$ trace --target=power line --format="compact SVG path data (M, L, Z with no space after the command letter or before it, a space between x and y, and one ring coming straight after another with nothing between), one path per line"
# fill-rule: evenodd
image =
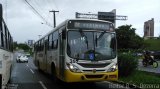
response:
M51 18L51 16L48 16L47 12L52 8L51 6L51 4L54 4L49 2L49 1L46 1L44 2L44 0L30 0L30 4L35 7L34 7L37 10L37 12L39 12L39 14L41 14L42 17L45 18L46 21L49 23L51 23L51 20L50 19L48 19L48 17L50 17ZM48 26L50 26L51 27L51 24L48 24ZM45 23L47 25L46 22L42 22ZM29 1L28 1L29 2ZM47 18L47 19L46 18ZM52 26L53 27L53 26Z
M52 28L53 28L53 26L46 23L41 22L41 24L44 24ZM49 17L49 13L48 12L47 20L48 22Z
M46 16L46 10L43 8L42 7L38 1L36 0L30 0L30 5L31 3L33 7L34 5L34 7L37 11L38 12L39 12L44 19Z
M50 13L49 11L47 17L47 21L52 21L49 19L51 18ZM53 24L52 27L53 29ZM50 23L51 23L52 22L50 22Z
M26 0L25 0L26 2L33 10L34 11L41 17L41 19L45 20L34 7Z
M30 3L33 7L34 5L34 7L37 11L38 12L40 13L43 18L43 14L46 14L43 12L47 11L43 9L45 8L42 8L40 4L38 4L40 3L35 0L30 0Z
M46 24L50 25L46 20L34 7L26 0L25 1L31 8L43 21L47 23Z
M49 18L49 17L52 18L45 13L45 12L54 8L52 7L55 5L51 5L56 3L53 2L53 0L46 1L42 0L25 0L26 3L30 6L34 13L38 15L44 22L42 22L42 23L47 25L51 27L52 26L52 27L54 26L49 23L51 23L50 18L49 20L45 18ZM55 16L55 12L58 12L56 11L54 12L53 10L53 19L54 17L53 22L55 28L56 24L56 20L55 22L56 19ZM57 8L59 7L56 7L56 4L55 7ZM43 5L43 9L42 7ZM52 12L51 10L50 12Z

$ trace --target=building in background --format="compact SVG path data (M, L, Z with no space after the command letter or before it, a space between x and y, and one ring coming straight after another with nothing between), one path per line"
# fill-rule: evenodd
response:
M32 48L34 44L34 40L28 40L28 41L27 45L31 47Z
M107 12L98 12L98 19L101 20L110 21L111 22L115 25L116 25L116 9L111 10L113 11ZM115 27L116 27L117 26L115 26Z
M152 18L152 19L145 22L144 23L144 38L153 38L154 36L154 18Z

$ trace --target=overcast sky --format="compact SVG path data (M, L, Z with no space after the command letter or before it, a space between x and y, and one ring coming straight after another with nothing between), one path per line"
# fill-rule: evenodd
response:
M60 12L56 14L57 25L67 19L75 18L75 12L88 13L88 12L93 13L97 13L98 11L107 12L112 11L110 10L116 9L117 16L118 15L124 15L128 16L128 20L126 21L121 21L117 20L116 23L116 27L127 24L132 25L132 27L137 28L136 33L142 37L143 36L143 32L144 22L151 19L152 18L154 18L155 26L154 24L155 30L154 35L159 37L160 33L160 0L27 0L41 15L44 18L51 24L53 24L53 17L52 13L49 13L50 10L57 10ZM4 13L4 18L13 37L14 41L23 42L27 41L28 40L36 40L39 38L38 35L44 35L52 29L51 27L45 24L40 24L43 23L47 23L39 17L24 0L1 0L0 3L2 3L4 8L3 7Z

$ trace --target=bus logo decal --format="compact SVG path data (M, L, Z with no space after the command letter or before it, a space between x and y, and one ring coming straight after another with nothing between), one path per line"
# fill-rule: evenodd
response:
M95 54L91 53L89 55L90 60L94 60L94 55Z
M94 72L92 73L96 73L96 69L91 70Z

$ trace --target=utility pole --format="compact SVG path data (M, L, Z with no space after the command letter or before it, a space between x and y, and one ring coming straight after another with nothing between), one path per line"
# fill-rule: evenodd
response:
M56 18L55 13L60 11L51 10L53 11L48 11L53 13L53 19L54 29L56 26Z

